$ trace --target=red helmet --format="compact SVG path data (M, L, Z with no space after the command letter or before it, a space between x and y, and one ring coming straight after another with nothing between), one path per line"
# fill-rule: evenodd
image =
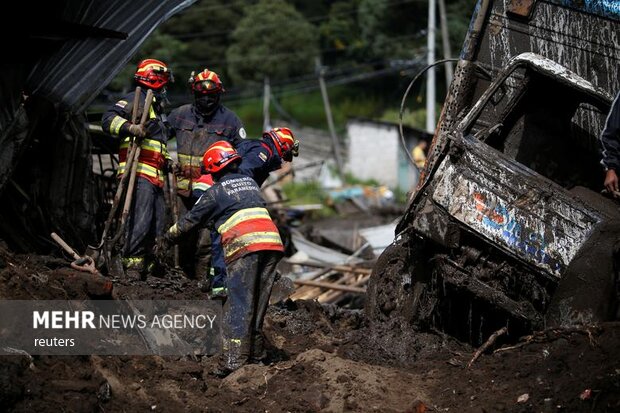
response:
M205 69L196 75L193 71L189 79L190 87L194 93L203 94L212 94L224 92L223 85L218 76L215 72Z
M271 138L276 149L281 158L287 161L292 160L292 155L297 156L297 149L299 146L299 142L295 138L291 130L285 127L275 128L263 133L263 138Z
M236 160L241 160L241 157L230 143L226 141L217 141L210 146L206 151L203 157L203 164L207 173L216 173L223 169L232 162Z
M172 76L171 72L168 68L165 63L155 59L145 59L138 64L134 78L138 84L148 88L157 90L165 86L171 80Z

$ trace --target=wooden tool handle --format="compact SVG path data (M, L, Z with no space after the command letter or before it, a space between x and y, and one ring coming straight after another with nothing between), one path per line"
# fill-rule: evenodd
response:
M52 231L51 236L67 253L68 253L76 260L80 259L80 257L60 236L53 232Z

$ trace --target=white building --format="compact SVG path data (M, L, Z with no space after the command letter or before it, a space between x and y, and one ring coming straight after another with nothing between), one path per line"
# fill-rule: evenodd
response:
M360 119L351 119L347 124L347 153L346 170L355 177L364 180L372 179L393 189L398 189L404 192L410 191L417 181L418 173L417 169L411 162L408 155L421 138L430 141L431 136L424 131L408 127L404 127L405 139L405 149L401 141L398 124L394 123Z

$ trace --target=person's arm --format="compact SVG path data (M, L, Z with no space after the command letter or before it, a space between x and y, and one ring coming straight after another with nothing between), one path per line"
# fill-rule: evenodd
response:
M209 189L205 192L191 209L172 226L168 230L165 235L168 241L174 243L185 234L198 228L203 226L212 219L212 215L215 210L216 205L215 192Z
M230 111L230 124L232 127L231 139L231 143L235 148L242 142L246 139L247 135L242 122L234 112Z
M607 190L615 192L619 191L618 177L616 172L620 167L620 92L613 103L607 118L605 126L600 138L601 142L602 156L601 163L606 171L606 175L604 185Z
M128 133L128 129L130 124L129 120L131 115L128 111L130 104L126 99L121 99L113 105L109 107L102 117L102 127L103 131L115 137L124 136Z
M146 129L139 125L133 125L130 121L133 102L129 102L127 96L109 107L102 117L102 127L103 131L114 137L119 137L123 138L129 136L133 136L144 137L146 134Z

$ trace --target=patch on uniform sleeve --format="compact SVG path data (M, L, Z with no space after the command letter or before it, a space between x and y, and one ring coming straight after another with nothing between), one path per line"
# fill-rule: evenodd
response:
M243 127L239 129L239 136L243 139L245 139L247 135L245 130Z
M119 100L121 101L118 101L115 105L121 108L125 108L125 106L126 106L128 102L124 100Z
M264 162L268 161L267 160L267 155L265 153L261 152L258 155L260 159Z

